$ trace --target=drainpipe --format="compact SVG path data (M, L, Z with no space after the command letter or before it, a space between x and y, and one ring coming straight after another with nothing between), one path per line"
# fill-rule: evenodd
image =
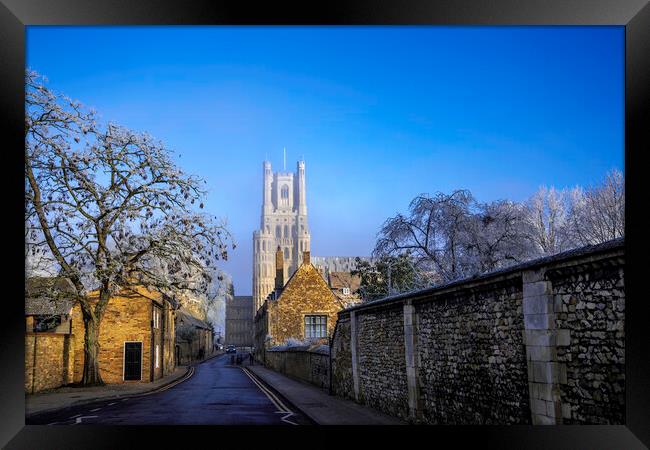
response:
M31 393L34 394L35 392L35 380L36 376L37 350L37 335L35 331L34 334L34 348L33 352L34 352L33 360L32 381L32 386Z
M332 350L333 340L334 336L333 335L328 339L329 343L328 353L329 371L329 380L328 393L330 396L333 395L332 380L332 354L331 356Z

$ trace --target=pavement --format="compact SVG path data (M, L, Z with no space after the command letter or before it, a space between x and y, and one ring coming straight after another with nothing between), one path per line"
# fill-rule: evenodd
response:
M352 401L329 395L327 391L315 386L289 378L284 375L260 365L253 365L245 364L245 369L251 372L283 397L297 409L319 425L407 425L405 421L382 413L373 409L360 405Z
M68 425L91 424L142 425L307 425L314 424L309 418L289 405L281 396L269 389L238 365L231 365L229 355L220 355L190 368L190 375L157 390L121 398L100 399L91 403L75 404L66 407L27 416L25 424Z

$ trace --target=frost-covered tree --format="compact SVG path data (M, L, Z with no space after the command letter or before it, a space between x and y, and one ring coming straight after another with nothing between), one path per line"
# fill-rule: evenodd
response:
M385 221L380 230L373 254L376 258L397 257L407 252L418 274L427 274L431 283L439 283L484 273L543 256L550 255L583 245L592 245L624 236L624 177L620 171L614 170L597 186L584 190L578 187L568 191L542 187L529 199L522 203L505 200L479 204L468 190L456 190L450 194L420 195L410 202L408 214L399 214ZM374 265L361 266L367 297L386 295L386 275ZM425 279L418 275L414 279Z
M501 200L488 203L480 204L475 208L475 212L469 217L463 238L465 249L461 263L463 267L462 272L467 275L475 275L506 267L529 259L533 250L527 238L525 227L525 212L521 205L511 201Z
M625 233L625 186L623 173L617 170L611 170L599 185L585 190L575 189L571 194L571 203L569 212L570 232L572 237L578 245L591 245L622 237Z
M571 237L569 225L569 204L571 200L571 192L566 190L560 190L543 186L524 204L526 215L527 234L534 247L535 254L541 256L554 254L576 246Z
M390 255L395 256L408 251L416 266L420 270L436 272L443 280L450 280L462 276L462 260L465 249L464 238L475 202L470 192L466 190L457 190L448 195L440 192L432 196L421 194L410 202L408 215L399 214L386 220L381 229L373 254L377 257Z
M170 150L151 136L109 123L106 127L98 124L94 113L76 102L47 88L38 73L26 71L25 161L26 221L35 226L28 231L27 250L46 247L56 262L60 276L68 277L76 289L75 299L79 302L85 327L83 385L103 384L98 364L98 334L101 321L112 296L120 289L136 284L167 290L205 291L210 280L210 271L219 259L226 259L231 240L229 232L221 221L202 212L204 195L203 180L186 174L174 164ZM98 294L96 300L90 299L87 294L95 289ZM167 270L155 270L162 266Z
M399 214L387 220L381 228L374 252L375 257L397 256L407 251L415 264L416 270L428 275L429 281L446 282L500 268L526 260L531 250L523 229L524 213L520 205L505 200L482 204L477 202L468 190L457 190L448 195L438 192L434 196L420 195L411 202L408 215Z

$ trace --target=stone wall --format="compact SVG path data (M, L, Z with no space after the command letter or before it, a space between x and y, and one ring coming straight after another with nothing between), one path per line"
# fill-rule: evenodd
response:
M74 336L58 333L36 333L28 332L25 338L25 392L31 394L58 387L71 383L73 379L74 343Z
M622 424L625 420L624 302L624 241L618 240L518 265L505 270L412 293L399 295L353 307L339 313L337 330L332 343L332 390L336 394L417 423L446 424Z
M556 323L557 328L569 330L569 346L557 346L557 361L566 365L566 384L561 384L562 415L564 424L587 423L598 424L625 423L625 370L624 324L625 314L624 274L623 267L610 266L593 268L575 273L553 273L553 291L558 309Z
M523 343L522 288L510 279L501 283L444 293L434 302L422 302L415 305L417 321L417 357L420 362L417 373L420 382L420 394L422 398L422 420L428 423L483 424L512 423L530 423L525 347Z
M359 400L363 403L396 416L407 418L408 412L405 355L404 342L404 327L401 305L387 309L364 311L358 314L357 319L358 326L357 353L359 380Z
M329 371L329 355L328 351L316 351L305 348L292 349L280 350L270 349L265 352L266 362L266 366L276 371L295 379L309 383L325 390L329 389L330 380Z
M351 332L350 320L349 317L340 317L337 323L333 338L331 350L332 361L337 363L332 365L332 389L334 394L344 398L355 399L353 380L351 357L351 344L350 340Z

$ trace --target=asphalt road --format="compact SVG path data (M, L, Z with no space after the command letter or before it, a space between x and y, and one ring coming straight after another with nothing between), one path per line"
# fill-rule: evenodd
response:
M90 424L138 425L289 425L306 425L312 423L305 416L290 405L277 393L273 391L239 366L230 366L230 355L221 355L196 366L193 375L185 381L165 390L151 394L123 399L106 400L79 406L74 406L52 412L39 414L26 419L26 424L67 425Z

